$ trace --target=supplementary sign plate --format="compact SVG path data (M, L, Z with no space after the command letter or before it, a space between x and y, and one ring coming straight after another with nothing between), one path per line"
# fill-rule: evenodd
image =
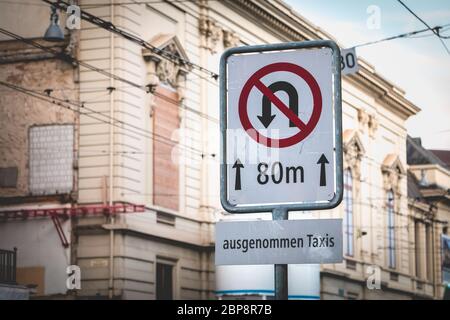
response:
M216 227L216 238L215 253L216 265L243 265L266 264L307 264L338 263L342 262L342 219L309 219L303 220L261 221L227 222L217 222Z

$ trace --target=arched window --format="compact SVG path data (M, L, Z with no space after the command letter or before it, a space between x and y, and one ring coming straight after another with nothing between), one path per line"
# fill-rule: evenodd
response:
M395 209L394 202L394 194L392 190L389 190L387 194L387 205L386 203L387 211L387 217L388 239L388 258L389 264L388 264L390 268L395 268L396 264L395 249L395 224L394 207Z
M344 249L347 256L354 256L354 250L353 245L354 241L353 239L354 235L353 224L353 179L352 174L350 169L346 169L344 172L344 217L343 221L344 225Z

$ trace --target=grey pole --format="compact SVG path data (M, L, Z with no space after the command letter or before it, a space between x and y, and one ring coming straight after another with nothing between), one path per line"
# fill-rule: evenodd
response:
M288 264L274 264L274 278L275 300L288 300ZM288 220L288 209L281 207L279 208L275 208L272 213L272 220Z

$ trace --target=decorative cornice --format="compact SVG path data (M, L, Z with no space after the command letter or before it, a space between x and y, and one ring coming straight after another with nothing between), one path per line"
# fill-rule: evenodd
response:
M348 129L343 132L343 138L344 150L348 150L353 149L355 154L359 156L361 156L365 153L365 149L362 143L360 136L356 131L357 130Z
M179 98L181 101L184 97L184 83L186 75L191 69L188 58L185 51L177 37L175 35L163 34L159 34L153 38L150 42L153 46L168 53L172 56L181 58L178 63L171 60L166 59L155 53L151 50L145 49L142 50L143 59L147 62L148 76L148 84L149 90L153 93L160 82L166 83L172 87L177 89Z
M360 126L362 132L368 131L371 138L372 137L373 138L378 128L378 120L376 115L372 113L368 113L365 109L358 109L358 118Z
M296 41L307 40L308 38L306 35L291 27L287 24L283 22L272 14L265 8L263 8L263 4L268 5L268 4L261 1L257 2L250 0L227 0L223 2L225 2L231 7L242 15L247 17L251 20L256 20L262 28L264 27L272 32L278 33L279 37L287 40ZM277 12L282 14L282 12Z
M399 174L404 175L406 174L406 171L398 155L396 154L388 154L385 158L382 163L382 170L385 171L390 171L395 172Z
M344 161L345 167L350 168L354 177L358 183L360 179L361 175L361 161L362 157L365 152L362 142L356 130L348 129L344 131L343 136Z
M408 118L418 113L421 109L409 101L400 94L394 85L384 79L373 71L373 72L361 65L360 66L360 71L355 75L350 75L345 79L357 87L369 92L370 94L374 95L379 103L389 106L406 120Z
M382 163L381 168L383 179L383 184L384 190L393 190L397 195L401 195L400 183L401 177L407 173L404 168L398 155L396 154L388 154L385 158Z
M219 41L223 39L223 33L222 29L217 22L203 15L199 18L199 31L202 36L206 39L205 47L213 53L215 53L218 51L218 47Z
M226 30L223 30L223 44L225 49L238 46L239 45L241 41L239 37L234 32Z

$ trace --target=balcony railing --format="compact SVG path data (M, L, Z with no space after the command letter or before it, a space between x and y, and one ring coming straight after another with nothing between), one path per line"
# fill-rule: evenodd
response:
M16 284L16 272L17 252L17 248L14 248L14 250L6 250L0 249L0 283Z

